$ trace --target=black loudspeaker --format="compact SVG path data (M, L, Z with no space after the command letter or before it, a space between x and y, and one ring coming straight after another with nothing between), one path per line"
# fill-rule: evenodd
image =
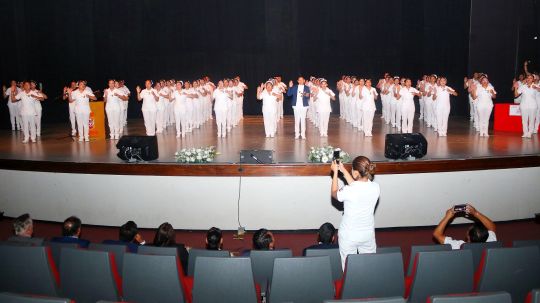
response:
M117 155L120 159L132 162L141 161L147 161L156 160L159 156L158 152L157 137L155 136L122 136L119 140L116 146L119 150Z
M385 157L392 159L406 159L410 157L421 158L426 155L427 151L427 141L424 136L420 133L412 133L410 134L387 134L385 140Z
M240 163L249 164L269 164L273 163L273 151L271 150L241 150L240 155Z

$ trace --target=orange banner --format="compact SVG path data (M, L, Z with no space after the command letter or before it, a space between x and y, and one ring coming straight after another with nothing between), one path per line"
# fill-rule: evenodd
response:
M105 120L104 101L96 101L94 102L90 102L90 109L91 109L89 125L89 137L96 139L106 139L105 126Z

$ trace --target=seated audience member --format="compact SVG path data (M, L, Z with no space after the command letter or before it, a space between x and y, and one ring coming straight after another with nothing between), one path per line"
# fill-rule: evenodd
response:
M304 257L307 249L330 249L339 248L338 244L335 244L336 236L336 229L331 223L327 222L320 226L318 233L318 244L313 245L308 247L304 249L303 253Z
M18 217L13 221L13 225L14 235L10 237L7 241L14 244L19 245L42 245L44 239L40 238L33 238L33 221L30 216L30 215L26 213Z
M453 207L447 210L445 216L433 232L433 237L441 244L450 244L453 249L460 249L461 245L467 242L492 242L497 241L495 230L496 228L494 223L487 217L478 211L471 205L467 204L464 212L456 212ZM476 222L468 229L466 236L466 242L462 240L456 240L450 237L448 237L444 234L446 227L455 217L461 215Z
M76 243L82 248L88 248L90 242L87 240L80 239L81 232L81 228L82 224L80 219L75 216L71 216L64 221L62 229L62 237L55 237L51 239L52 242L71 243Z
M206 235L206 249L209 250L222 250L223 244L222 232L219 228L215 227L211 227L208 231Z
M154 238L153 245L159 247L176 247L178 252L178 256L182 265L184 273L185 274L187 273L188 259L189 255L185 245L180 243L176 243L175 231L173 227L170 223L165 222L159 226Z
M273 234L269 231L267 229L261 228L254 233L253 236L252 243L253 241L253 250L274 250L275 244L275 240ZM240 255L243 256L250 256L250 250L246 250Z
M119 240L107 240L103 241L103 244L126 245L128 248L129 252L133 253L137 253L139 245L143 245L146 243L142 237L138 232L138 228L137 224L133 221L128 221L120 227L119 232Z

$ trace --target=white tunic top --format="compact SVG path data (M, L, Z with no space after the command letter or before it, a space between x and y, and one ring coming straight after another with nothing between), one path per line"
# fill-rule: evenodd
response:
M408 87L402 86L399 92L399 94L401 97L402 106L407 107L411 107L411 105L414 109L414 94L420 93L419 92L416 88L412 87L406 88Z
M32 90L27 93L24 91L20 91L15 97L16 100L20 100L20 114L24 116L32 116L36 115L36 111L34 102L35 102L33 97L31 97L32 93Z
M228 107L229 97L225 90L226 89L219 89L219 88L214 90L213 95L214 100L215 98L214 109L216 111L226 111Z
M356 181L343 187L337 192L337 200L344 203L344 211L341 223L339 228L340 236L345 236L349 238L354 238L358 233L367 232L374 232L374 210L380 194L380 188L378 183L370 181L365 182L361 181Z
M91 88L87 87L86 87L84 91L82 92L78 89L74 90L71 97L74 101L75 105L75 112L78 113L90 113L89 98L89 96L94 96L93 92L92 92Z
M157 96L158 94L156 90L152 88L150 89L145 89L140 92L140 97L141 97L143 101L142 110L152 111L156 111L157 109L157 103L154 94Z
M376 110L375 99L378 95L378 94L375 88L373 87L369 88L365 87L365 93L363 94L364 98L363 106L363 110Z
M11 98L11 87L9 87L8 89L7 87L5 94L7 95L8 101L8 106L11 102L12 104L13 105L18 105L18 102L12 102L13 100ZM23 90L19 89L21 88L16 87L16 90L15 95L16 95Z
M454 92L456 91L452 88L448 86L437 86L436 88L437 102L437 106L443 108L450 108L450 92Z
M476 93L477 97L476 102L477 100L477 106L483 106L481 105L493 106L492 94L490 92L491 89L496 95L496 92L491 84L488 84L487 88L482 87L484 86L479 85L477 86Z
M185 92L183 91L181 92L177 90L174 90L172 98L174 99L174 107L175 111L182 112L184 112L186 109L186 101L187 97Z
M107 88L104 93L105 96L107 96L107 101L105 107L106 110L110 110L115 111L120 110L120 105L121 99L117 96L114 95L115 93L119 95L123 95L123 91L119 89L114 88L114 89Z
M277 110L276 105L277 107L277 97L272 94L272 92L269 93L265 88L260 94L260 96L259 100L262 100L263 103L262 110L263 113L275 113Z
M450 237L445 237L444 242L443 244L447 244L451 245L452 249L455 250L459 250L464 243L466 243L465 241L461 240L456 240ZM488 237L486 241L487 242L496 242L497 240L497 238L495 232L489 230L488 233Z
M535 89L539 87L535 84L532 84L530 88L527 84L519 86L518 90L517 90L520 95L521 93L521 108L537 108L536 98L538 91Z
M331 97L335 96L335 95L332 90L328 88L324 89L323 88L319 88L317 95L317 112L325 113L329 113L332 112L330 101Z

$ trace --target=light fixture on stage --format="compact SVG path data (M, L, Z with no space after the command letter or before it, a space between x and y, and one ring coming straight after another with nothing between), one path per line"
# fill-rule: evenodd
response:
M387 134L385 138L385 157L391 159L416 159L421 158L426 155L428 146L427 141L424 136L420 133L413 133L409 134Z
M240 155L240 163L247 164L272 164L273 162L273 151L271 150L241 150Z
M130 162L148 161L155 160L159 157L158 151L157 140L157 136L122 136L119 140L116 146L119 150L117 156L121 159Z

